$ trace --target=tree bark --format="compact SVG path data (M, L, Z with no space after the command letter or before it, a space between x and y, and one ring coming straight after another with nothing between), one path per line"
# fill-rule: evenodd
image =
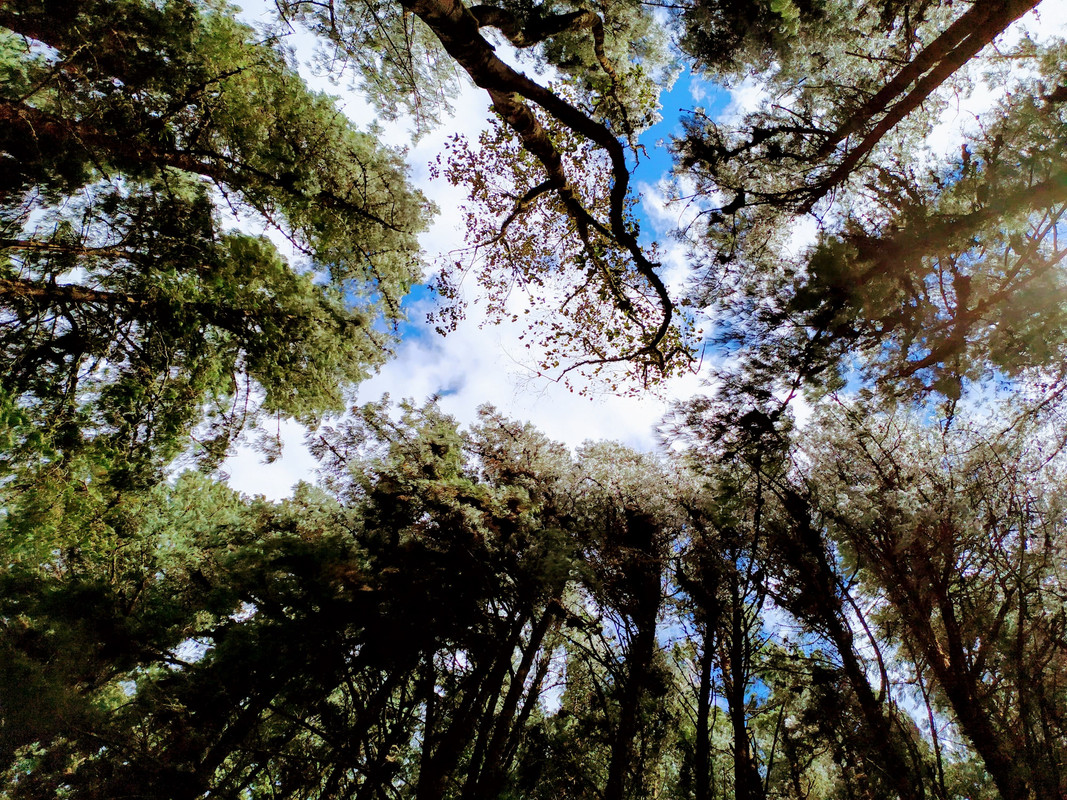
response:
M553 601L542 613L532 630L518 667L513 675L501 709L493 718L492 728L481 757L476 753L471 762L471 768L461 800L483 800L497 796L503 784L506 767L505 760L507 741L516 734L515 716L524 691L527 678L546 635L558 622L554 604L559 601ZM539 687L535 685L529 690L536 694Z
M697 701L697 716L694 767L694 788L695 800L711 800L711 772L712 768L710 748L710 740L711 682L714 657L714 642L710 624L705 623L700 658L700 678Z
M765 800L763 786L753 754L747 724L746 694L748 686L750 654L749 647L751 631L744 618L744 599L741 592L740 577L735 570L728 576L730 596L730 640L723 643L725 685L729 719L731 723L734 775L734 795L737 800Z
M922 800L925 796L922 783L901 751L899 736L894 734L891 721L886 717L884 702L875 696L855 647L853 635L845 616L837 579L826 557L826 547L821 534L811 522L807 501L795 491L783 492L783 502L793 524L793 531L799 550L792 566L797 580L808 582L812 596L821 599L814 614L809 614L808 623L825 631L841 658L843 670L855 695L871 738L880 747L877 754L866 754L871 765L880 770L888 784L893 787L903 800Z
M634 765L634 744L640 728L639 717L640 705L648 690L651 666L656 646L656 623L662 598L660 581L662 565L656 549L655 539L657 532L652 520L644 515L627 512L627 542L631 545L630 552L623 557L631 559L626 571L627 591L635 600L629 612L633 633L626 655L626 668L620 691L618 723L612 737L607 779L602 800L623 800L633 787L629 779Z
M423 752L416 790L416 800L440 800L447 788L449 777L474 734L479 713L494 714L524 621L520 620L513 624L513 629L485 661L485 665L477 668L463 683L462 697L446 728L440 731L427 731L423 741Z

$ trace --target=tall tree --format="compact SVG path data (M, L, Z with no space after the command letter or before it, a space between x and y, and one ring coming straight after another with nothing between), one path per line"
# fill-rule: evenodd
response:
M114 514L107 522L120 547L97 546L81 561L66 551L49 562L28 557L4 568L6 609L18 609L18 621L1 629L4 709L0 737L12 796L38 797L65 785L78 797L104 797L130 793L194 798L206 793L257 792L272 783L282 794L375 796L395 782L407 782L418 798L451 796L472 780L490 792L503 792L514 756L545 676L538 665L552 627L567 614L560 601L570 577L570 545L553 518L555 484L571 482L566 458L541 436L493 416L479 433L463 435L437 410L408 408L400 425L391 421L383 407L369 407L348 425L321 434L339 496L304 487L286 503L246 502L203 477L187 475L174 488L161 486L131 509L120 531ZM4 520L4 552L15 552L20 533ZM465 446L497 461L476 467ZM524 444L517 453L500 440L513 435Z
M1055 555L1063 538L1057 489L1058 469L1049 470L1041 445L1016 431L996 437L987 426L931 428L901 412L860 418L849 408L830 416L811 449L816 463L809 480L825 488L820 506L825 524L859 572L866 591L886 598L876 618L886 637L900 636L915 659L912 669L921 671L947 706L1004 798L1051 797L1064 792L1062 771L1055 755L1062 747L1064 711L1053 687L1062 686L1060 570Z
M400 157L352 127L327 98L308 91L277 45L235 21L225 4L189 0L55 3L25 0L0 8L3 69L0 198L0 345L4 366L1 389L48 431L57 453L97 441L125 473L151 472L188 447L188 435L198 427L199 455L214 464L256 410L307 420L343 406L344 387L359 381L386 357L401 298L419 275L417 233L425 223L426 203L407 186ZM301 259L289 265L269 239L234 228L234 214L250 227L281 233Z

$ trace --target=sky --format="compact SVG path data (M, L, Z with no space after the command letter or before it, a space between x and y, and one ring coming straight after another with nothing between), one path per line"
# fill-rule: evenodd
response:
M471 301L464 321L449 335L440 337L424 319L433 302L426 291L416 291L405 303L410 319L395 357L358 388L356 403L375 401L385 394L396 400L409 397L419 404L435 394L442 409L465 425L475 420L478 407L490 403L511 417L531 422L551 438L574 448L587 440L612 439L644 451L657 447L656 425L672 403L706 391L706 370L667 381L655 394L616 396L591 384L585 396L535 374L519 336L525 328L520 324L487 325L473 285L464 287ZM331 82L310 67L315 39L299 32L289 39L306 80L315 88L339 96L339 106L362 130L380 122L386 144L406 147L411 180L441 211L420 241L429 262L464 246L461 206L466 198L444 179L432 180L429 165L443 152L445 136L459 132L474 142L490 118L487 94L468 85L455 98L452 115L436 130L412 145L407 124L376 121L373 109L355 90ZM668 147L671 136L679 131L682 112L699 106L720 119L736 117L755 107L762 97L757 81L746 81L730 93L684 73L661 98L663 120L640 137L649 155L633 174L633 189L641 199L639 214L644 239L656 238L663 250L663 276L677 289L687 276L685 247L669 235L682 218L695 212L691 205L667 202L671 162ZM232 486L243 492L277 499L287 496L298 481L314 479L315 462L303 446L304 428L294 423L283 423L280 430L285 444L283 457L268 466L252 448L242 448L223 465ZM996 101L997 92L979 80L970 94L955 99L929 137L932 154L957 151L963 136ZM1067 0L1045 0L1037 15L1031 13L1004 35L1011 40L1027 31L1039 39L1067 30ZM244 20L255 23L266 19L268 4L262 0L238 0ZM813 221L794 230L791 246L799 251L815 236Z

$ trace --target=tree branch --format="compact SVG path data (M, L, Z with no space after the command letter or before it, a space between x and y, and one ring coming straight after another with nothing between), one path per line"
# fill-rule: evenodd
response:
M342 197L331 190L323 189L313 195L306 195L298 189L299 177L291 172L272 173L238 161L223 154L203 151L199 153L162 146L145 135L127 136L101 129L86 121L60 118L31 106L0 98L0 128L8 128L0 137L0 142L14 134L36 144L39 151L48 152L71 146L83 150L95 163L101 154L108 160L126 165L168 167L203 176L239 191L249 183L248 177L253 177L294 197L302 197L327 207L354 214L387 229L399 232L406 232L358 204ZM152 130L150 124L144 130Z
M651 286L662 309L662 321L647 344L635 352L632 356L648 356L663 370L667 357L659 349L671 326L674 306L667 289L626 224L625 207L630 177L623 146L604 125L592 119L552 92L511 68L496 55L492 46L481 36L479 19L458 0L402 0L403 7L418 16L433 31L447 51L479 87L487 91L497 112L516 133L526 150L538 159L547 173L548 181L570 215L578 222L588 225L627 252L637 271ZM575 133L587 139L603 150L610 158L612 181L607 223L597 220L585 207L568 179L560 154L547 131L524 100L534 103Z
M959 45L945 53L937 62L933 69L924 76L906 96L890 109L886 115L834 169L809 192L799 210L803 213L809 213L816 203L848 177L864 157L868 155L887 133L923 102L951 76L1014 21L1038 4L1039 0L1011 0L1004 2L982 1L983 5L974 8L956 22L963 22L971 12L977 16L968 20L968 25L954 31L955 25L950 27L953 38L964 32ZM922 71L923 61L913 70L911 64L863 107L857 116L840 128L820 150L818 156L826 156L834 145L850 133L857 130L887 102L901 93L913 72L916 77ZM904 74L908 80L897 80ZM923 59L924 52L916 60ZM876 98L881 98L876 106Z

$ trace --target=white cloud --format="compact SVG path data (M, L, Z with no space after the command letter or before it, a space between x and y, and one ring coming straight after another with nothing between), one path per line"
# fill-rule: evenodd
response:
M816 240L819 228L818 220L810 215L794 218L787 238L783 246L783 253L789 257L797 257L814 244Z
M417 401L439 392L441 408L464 424L475 421L477 407L488 402L510 415L533 423L551 438L574 447L587 440L612 439L643 449L651 449L655 444L654 425L662 415L670 398L688 397L700 388L696 375L672 380L664 389L662 398L648 394L637 397L622 397L606 393L583 396L569 390L563 383L540 378L533 371L524 344L517 338L524 328L521 324L480 325L477 306L456 331L443 338L435 334L404 343L397 357L384 366L380 374L359 387L360 402L374 400L387 391L393 398L411 397Z
M738 84L730 88L730 103L718 118L719 122L727 125L737 122L746 115L756 110L766 101L769 96L764 80L757 76L749 76Z
M649 393L634 397L592 392L586 397L558 382L539 377L530 369L531 358L518 336L524 329L521 324L479 325L484 319L475 305L456 331L444 337L430 331L401 343L396 357L386 363L378 374L358 387L357 403L371 402L388 393L394 401L409 397L418 403L438 394L440 408L466 426L476 421L478 407L488 402L510 416L535 424L544 434L573 448L588 440L611 439L645 451L656 447L655 427L672 400L688 398L704 389L700 377L691 373L671 380L656 394ZM240 491L275 498L287 496L298 481L314 479L315 462L303 445L303 429L294 423L282 424L280 432L285 445L284 456L272 464L262 464L260 455L247 446L225 463L231 485ZM424 313L429 307L416 307L415 314Z
M264 463L262 454L249 445L240 447L223 465L223 471L229 476L228 483L232 488L249 495L262 495L271 499L280 499L291 495L294 486L300 481L312 481L317 463L304 445L304 427L295 422L283 422L271 432L277 434L283 442L283 456L272 463Z

